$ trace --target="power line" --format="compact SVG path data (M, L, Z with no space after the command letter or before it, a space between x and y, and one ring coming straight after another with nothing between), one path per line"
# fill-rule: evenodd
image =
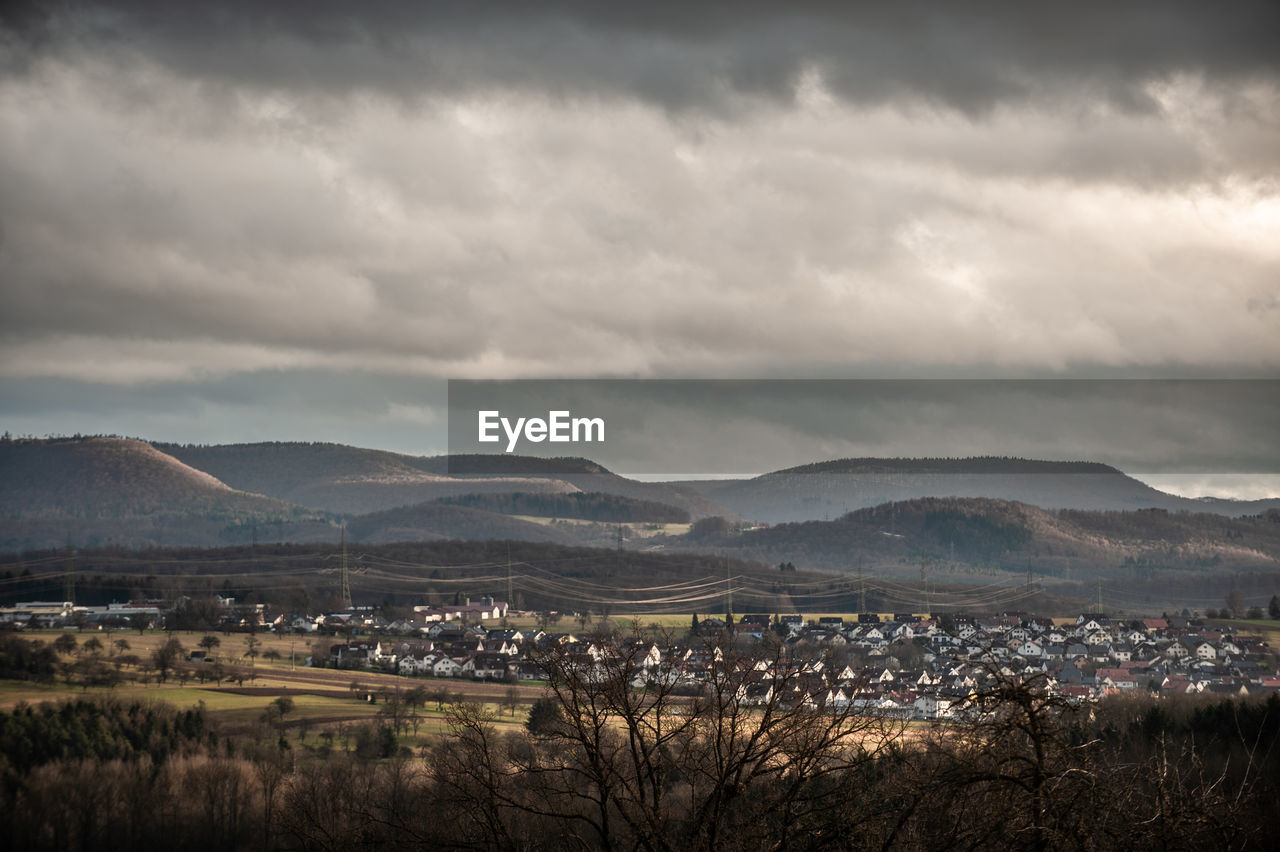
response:
M341 527L341 598L346 608L350 609L352 606L352 599L348 566L347 552L345 530L345 521Z

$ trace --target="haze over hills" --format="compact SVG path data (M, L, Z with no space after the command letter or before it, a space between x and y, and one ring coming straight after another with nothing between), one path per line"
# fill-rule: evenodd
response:
M507 494L475 494L458 497L439 498L438 503L463 506L508 514L563 519L570 518L614 524L641 524L658 523L688 524L691 519L687 511L665 504L597 492L576 492L565 494L529 494L515 492Z
M450 474L450 457L419 457L334 444L261 443L206 446L155 444L157 448L236 487L331 512L355 514L385 510L450 497L480 493L547 493L598 492L671 505L686 511L694 518L735 514L692 489L667 483L640 482L616 475L587 459L544 459L512 455L485 457L453 457L454 466L482 473Z
M359 515L347 522L348 537L354 541L379 544L406 541L429 541L455 539L468 541L511 540L576 544L578 539L570 528L534 523L506 515L472 508L432 503L424 503Z
M803 521L738 532L730 531L694 542L670 542L671 546L704 549L769 563L789 562L800 568L853 571L860 565L868 570L916 577L923 564L958 581L967 576L1029 571L1037 577L1079 580L1101 576L1146 579L1165 572L1204 575L1220 572L1274 572L1280 568L1280 508L1261 515L1232 518L1210 513L1171 513L1161 509L1131 511L1049 510L1018 502L981 498L942 498L928 497L860 509L831 521Z
M509 516L539 496L574 498L574 504L623 506L632 512L667 509L663 515L730 514L694 492L658 483L639 483L614 475L593 462L502 457L491 467L493 474L450 475L446 458L422 458L331 444L264 444L215 447L182 447L114 437L0 441L0 549L11 551L112 545L134 548L161 546L218 546L255 541L336 542L345 516L351 541L518 539L573 544L598 544L613 541L614 533L591 526L534 524ZM433 502L440 497L526 495L504 513L489 506L443 506ZM601 486L590 493L580 486Z
M1125 510L1159 508L1171 511L1208 512L1233 516L1258 513L1280 506L1280 500L1242 501L1185 498L1159 491L1110 466L1088 462L1069 462L983 457L956 459L848 459L823 462L768 473L751 479L690 481L685 484L745 518L771 524L835 518L855 509L923 497L979 497L1020 502L1048 509Z
M202 446L156 443L159 449L234 486L298 504L338 513L359 514L426 502L439 497L488 491L573 491L569 484L551 479L504 476L465 479L449 476L435 459L327 443L272 442L268 443Z
M1125 511L1120 522L1051 510L1164 508L1259 513L1280 501L1210 503L1165 495L1105 465L1001 459L866 459L819 463L742 481L692 483L714 495L714 501L682 485L629 481L586 459L554 462L505 455L486 460L487 474L448 474L449 459L415 457L331 444L263 444L184 448L115 437L0 441L0 549L13 550L102 545L137 547L173 545L208 546L267 541L336 542L343 519L351 541L512 539L567 544L608 543L613 524L673 519L822 517L864 507L837 522L781 526L719 541L696 535L632 541L629 545L719 550L770 563L792 561L816 568L849 569L851 556L897 566L925 555L980 567L1028 559L1046 575L1069 571L1068 560L1114 566L1132 558L1150 565L1157 549L1168 566L1250 570L1276 567L1270 538L1257 532L1258 521L1185 520L1200 539L1175 524L1141 545L1097 532L1109 524L1129 535L1156 522L1156 513ZM946 543L938 538L938 508L927 526L911 531L915 495L944 500L957 494L947 510L961 512ZM981 551L997 530L1026 529L1031 539ZM513 515L576 516L583 523L533 523ZM902 506L891 517L868 508L890 502ZM645 514L666 508L672 514L650 519Z

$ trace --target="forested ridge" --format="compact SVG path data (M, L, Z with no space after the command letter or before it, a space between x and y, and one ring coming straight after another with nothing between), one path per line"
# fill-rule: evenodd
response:
M439 503L481 509L496 513L554 518L570 518L609 523L689 523L690 516L687 510L665 504L598 492L541 493L513 492L501 493L472 494L440 498Z
M969 570L1031 571L1039 576L1103 576L1172 571L1204 573L1273 570L1280 565L1280 510L1233 518L1217 514L1172 512L1157 509L1130 511L1047 510L1017 502L980 498L919 498L856 510L833 520L786 523L740 533L731 530L711 539L703 537L696 545L764 562L791 561L812 569L846 570L860 561L869 568L918 566L922 559L934 565Z

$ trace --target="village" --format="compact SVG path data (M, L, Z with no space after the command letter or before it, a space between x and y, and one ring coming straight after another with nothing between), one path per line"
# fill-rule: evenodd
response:
M1072 702L1093 702L1109 695L1137 690L1158 695L1210 693L1238 697L1267 695L1280 690L1273 651L1264 638L1181 616L1125 620L1085 613L1073 618L1046 618L1024 613L978 616L948 615L862 614L849 621L844 616L744 615L736 621L693 617L677 642L671 629L610 640L594 630L575 633L487 625L507 617L506 604L486 598L479 604L441 609L419 608L416 620L387 623L375 615L343 614L280 624L287 629L321 630L339 621L351 640L329 644L327 656L311 663L345 669L373 669L411 677L450 677L513 683L535 681L545 676L535 658L550 647L572 660L588 680L618 670L617 657L627 656L629 684L638 690L659 682L684 688L694 696L730 648L756 669L740 697L744 703L766 703L775 684L786 684L785 703L919 720L963 718L967 699L993 675L1013 679L1035 678L1046 690Z
M1073 703L1095 702L1110 695L1136 691L1151 695L1210 694L1235 697L1264 696L1280 691L1274 650L1261 633L1248 633L1211 620L1179 615L1124 619L1091 612L1072 617L1045 617L1021 611L991 615L878 613L848 615L750 614L720 618L693 614L681 627L620 617L595 623L579 613L577 632L559 631L560 613L513 612L505 602L486 597L453 605L413 607L412 616L389 620L372 606L316 615L282 614L270 619L265 605L237 606L232 598L218 598L223 631L267 630L306 639L311 652L298 662L315 667L382 672L408 678L442 678L533 685L547 677L538 657L551 649L568 659L590 680L618 670L619 657L627 657L629 686L640 690L659 682L695 696L728 651L754 668L739 697L746 705L778 699L787 704L913 720L962 720L969 698L994 676L1018 680L1035 679L1042 689ZM34 602L7 607L0 617L11 627L104 629L143 626L164 628L179 607L152 601L144 605L80 606ZM189 663L213 662L216 656L207 649L190 650ZM785 685L787 695L773 696L774 685Z

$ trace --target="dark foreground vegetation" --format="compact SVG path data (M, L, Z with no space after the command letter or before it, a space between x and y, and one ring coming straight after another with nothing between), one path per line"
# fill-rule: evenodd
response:
M699 849L1271 849L1280 826L1275 804L1280 798L1280 700L1118 698L1078 707L1046 693L1037 680L993 672L965 705L969 722L925 727L836 709L829 696L806 692L806 674L788 665L782 648L759 647L744 657L727 645L707 682L696 688L664 676L678 667L638 642L600 661L551 650L540 659L550 682L546 698L535 704L524 732L502 735L480 706L456 702L449 711L451 733L414 755L397 746L395 722L378 721L337 740L330 731L303 743L265 720L258 729L219 735L202 711L115 700L78 700L0 714L0 845L13 849ZM652 685L641 691L628 685L645 665ZM776 673L768 690L758 675L767 669Z

